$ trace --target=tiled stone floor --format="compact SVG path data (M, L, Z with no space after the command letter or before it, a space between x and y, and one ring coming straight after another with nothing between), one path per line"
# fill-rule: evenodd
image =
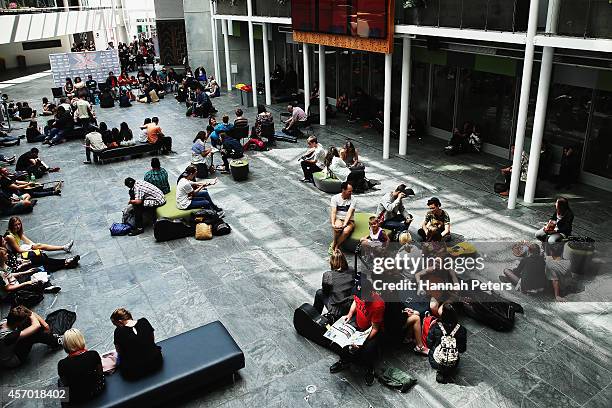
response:
M41 147L42 157L50 164L63 168L58 175L67 182L62 196L41 199L33 214L22 217L29 236L37 242L61 243L75 239L74 252L82 255L81 268L54 273L54 282L64 289L57 295L50 295L35 309L43 315L58 308L67 308L79 314L75 325L85 333L89 348L102 352L111 349L113 327L108 319L113 309L124 305L136 316L146 316L154 326L159 340L218 319L224 323L246 354L246 366L236 384L209 391L204 389L177 405L211 407L471 407L607 407L612 396L612 322L606 289L610 287L610 276L605 273L584 282L585 290L569 297L575 301L557 305L521 295L512 295L525 306L525 315L518 315L515 329L509 333L498 333L467 319L463 322L469 330L468 352L464 355L456 384L439 385L426 360L404 349L386 353L383 363L402 368L419 378L418 386L405 395L378 386L365 387L358 368L335 376L327 369L335 359L331 353L297 336L291 324L293 310L304 302L310 302L327 264L329 196L300 181L298 159L305 146L282 143L270 152L250 153L251 176L247 182L236 183L228 176L220 176L220 184L209 190L216 202L226 210L226 219L233 228L232 234L202 243L191 238L156 244L150 230L138 237L109 237L108 226L119 219L129 197L122 181L127 176L139 177L148 169L149 157L97 166L81 165L84 155L81 143L74 141L53 148ZM336 119L328 127L313 129L325 146L342 144L346 136L354 139L368 168L368 177L382 181L381 189L359 196L359 209L374 209L377 197L402 181L413 187L417 195L410 203L411 211L419 221L426 211L425 199L433 194L439 196L452 218L455 232L471 240L510 241L529 238L551 211L554 194L546 192L536 204L507 211L504 200L491 191L497 169L506 163L488 155L449 157L440 154L440 141L427 139L419 143L410 141L408 157L381 161L380 137L374 131ZM98 118L114 126L125 120L134 130L145 116L159 116L165 133L173 137L175 154L161 159L173 178L189 163L191 139L205 126L203 119L185 118L184 108L169 97L156 105L135 105L131 108L97 109ZM570 195L576 215L575 231L601 240L612 225L611 194L580 185ZM45 347L35 347L29 363L19 369L2 372L1 385L51 386L55 382L57 360L64 357L63 352L48 352ZM6 87L11 98L33 102L38 108L41 96L49 96L50 76ZM240 101L238 96L224 96L214 101L220 114L233 111ZM31 146L24 144L15 148L4 148L2 153L20 154ZM54 405L29 401L9 406ZM307 398L306 385L314 384L318 390ZM255 110L249 107L246 114L252 121Z

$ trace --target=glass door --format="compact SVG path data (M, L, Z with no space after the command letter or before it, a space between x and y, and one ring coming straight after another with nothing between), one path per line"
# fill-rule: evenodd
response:
M433 70L432 96L431 99L431 126L446 131L452 131L454 121L456 78L457 68L453 67L434 65Z

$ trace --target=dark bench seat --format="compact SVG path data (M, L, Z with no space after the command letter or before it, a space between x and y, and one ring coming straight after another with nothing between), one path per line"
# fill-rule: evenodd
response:
M219 320L159 342L165 360L161 370L149 376L133 382L124 380L118 372L106 377L106 386L102 394L85 404L78 405L84 407L133 407L174 406L173 402L191 391L198 390L205 392L204 386L225 378L231 378L235 372L245 367L244 354L225 327Z
M126 146L108 149L98 152L92 151L94 159L94 162L100 163L99 162L103 163L108 160L145 154L152 153L159 154L160 146L155 145L147 143L137 143L136 145L130 146Z

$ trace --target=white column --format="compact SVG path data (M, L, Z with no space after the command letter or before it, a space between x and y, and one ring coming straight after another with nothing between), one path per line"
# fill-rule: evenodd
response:
M227 88L228 92L231 92L232 88L231 72L230 53L229 45L228 24L229 20L222 20L222 31L224 39L225 69L226 67L226 80Z
M389 159L390 155L390 132L391 110L391 90L392 68L392 54L385 54L385 71L384 94L384 108L383 115L384 113L383 134L383 159Z
M213 57L214 69L215 75L215 79L220 87L222 83L220 73L220 68L218 51L217 34L217 21L214 17L214 8L212 0L210 0L210 7L211 29L212 39Z
M253 13L253 9L252 0L247 0L247 14L249 18L248 24L249 42L250 63L251 75L251 85L252 89L253 105L257 106L258 102L257 101L256 76L255 53L254 42L253 23L251 19Z
M543 51L541 64L539 81L531 143L527 178L524 196L524 201L528 203L533 203L534 201L537 183L539 164L546 117L547 107L553 64L554 47L543 47ZM549 0L546 28L546 33L556 33L558 13L559 7L558 0Z
M69 11L69 1L67 0L62 0L62 4L65 11Z
M307 43L303 43L303 60L304 82L304 103L305 107L304 110L307 114L310 102L310 80L309 65L309 61L308 50L309 48Z
M512 166L512 172L510 188L508 199L508 209L515 209L520 179L521 170L521 158L524 146L524 140L528 109L532 73L534 54L534 38L536 33L537 27L538 6L539 0L531 0L529 13L522 78L518 112L516 136L514 145L515 149Z
M325 45L319 45L319 58L318 62L319 74L319 107L320 125L325 126L326 124L326 93L325 70Z
M411 39L405 36L403 40L401 86L401 104L399 138L399 155L407 155L408 130L410 107L410 98L411 54Z
M265 102L267 106L272 104L271 94L270 73L269 47L268 38L268 24L264 22L262 26L263 42L263 47L264 69L264 74L265 96Z

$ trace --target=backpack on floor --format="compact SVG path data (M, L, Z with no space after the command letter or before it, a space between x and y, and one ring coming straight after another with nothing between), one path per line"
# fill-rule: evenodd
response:
M110 231L110 235L113 236L122 236L126 235L133 229L132 225L125 223L113 223L109 229Z
M497 331L510 331L514 326L516 312L523 313L523 309L521 305L517 303L508 301L501 297L495 294L491 294L484 292L477 292L471 297L463 297L460 307L464 314Z
M377 374L378 380L380 383L386 386L397 390L404 393L410 390L418 381L407 373L399 369L392 367L388 367L383 371Z
M214 225L221 221L216 211L208 209L202 209L191 214L191 224L205 223L210 225Z
M231 228L228 224L223 221L219 220L218 222L213 225L212 231L214 236L220 236L229 234L231 232Z
M195 235L195 226L189 225L183 219L173 220L165 218L159 218L154 225L154 236L157 242L162 242L182 238L193 236Z
M44 297L42 291L27 289L21 289L16 292L13 298L13 305L17 306L21 305L30 308L34 307L42 301Z
M324 337L325 332L326 333L328 324L333 324L333 322L329 322L327 318L323 316L309 303L304 303L294 311L293 324L298 334L315 343L327 348L332 348L332 342Z
M59 309L52 312L47 316L45 320L49 325L53 334L61 336L68 330L72 328L76 320L77 316L75 312L64 309Z
M457 324L448 335L442 323L437 323L442 333L441 343L434 349L433 358L439 365L447 367L454 367L458 364L459 354L455 336L461 325Z

